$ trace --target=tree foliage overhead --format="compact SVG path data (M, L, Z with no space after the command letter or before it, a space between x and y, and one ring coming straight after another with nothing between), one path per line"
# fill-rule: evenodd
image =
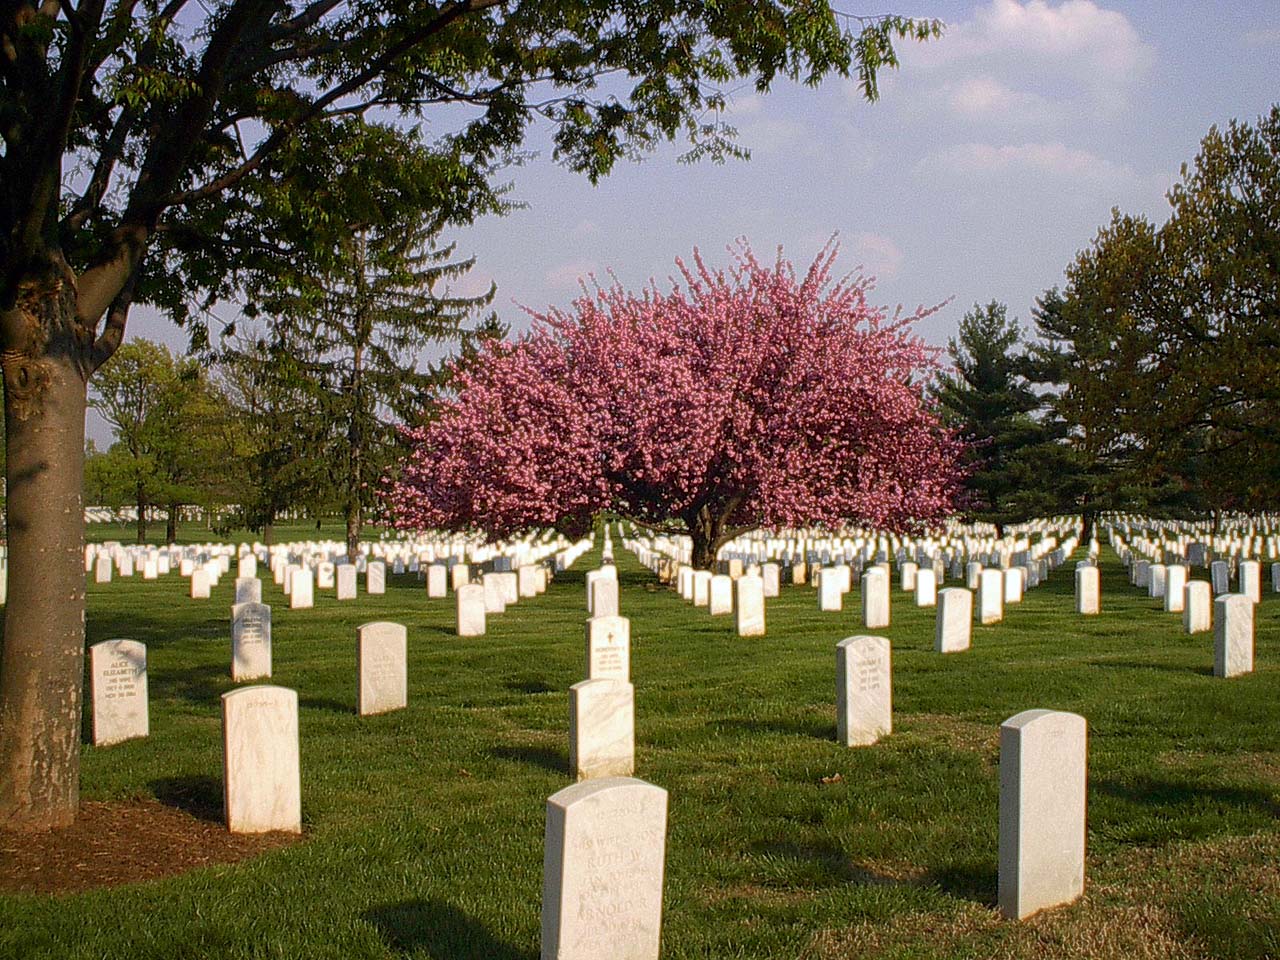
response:
M1232 122L1226 130L1210 129L1193 164L1170 193L1171 217L1162 227L1119 212L1069 268L1061 314L1074 347L1063 402L1065 414L1083 426L1099 454L1126 457L1148 488L1187 511L1249 509L1273 503L1280 492L1280 273L1280 108L1279 104L1254 124Z
M516 155L531 122L551 122L557 160L596 180L622 157L636 156L663 139L686 138L690 156L722 158L738 151L731 129L718 119L725 85L746 77L765 90L780 76L815 83L826 75L857 73L867 98L875 98L877 70L896 65L893 39L936 36L940 24L891 16L856 18L838 14L825 3L525 2L478 0L407 4L390 10L339 0L294 3L234 0L198 7L187 0L142 4L93 0L77 5L49 0L9 4L0 24L6 55L0 58L0 259L5 265L0 301L11 307L24 279L80 274L77 314L91 328L121 291L158 233L162 244L129 294L151 300L187 319L192 291L221 296L252 280L263 259L280 266L265 238L294 233L298 248L289 254L325 257L331 214L322 188L327 174L360 164L418 185L423 209L472 213L493 207L489 171ZM440 114L442 131L429 139L421 128L386 121Z
M443 403L438 417L413 434L416 447L388 498L395 521L405 527L478 527L494 534L585 519L607 508L646 524L687 531L694 539L694 564L708 565L721 543L755 526L859 521L896 527L946 513L954 491L958 445L922 401L922 381L931 371L936 353L909 332L910 318L889 318L866 303L867 281L830 281L834 251L826 250L800 278L783 258L766 267L743 246L731 273L712 272L696 255L693 267L679 266L684 283L663 294L653 287L637 297L616 286L579 299L571 312L537 316L534 330L515 344L491 344L458 377L458 397Z

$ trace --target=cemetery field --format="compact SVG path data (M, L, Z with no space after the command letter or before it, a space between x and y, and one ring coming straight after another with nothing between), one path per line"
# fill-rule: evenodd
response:
M861 632L857 586L840 613L819 613L814 588L787 586L767 606L767 637L737 638L732 616L711 617L663 587L618 544L621 614L631 619L631 674L636 696L636 776L670 791L662 957L679 958L1256 958L1280 956L1280 599L1268 589L1256 611L1256 671L1231 680L1213 678L1213 633L1186 636L1180 619L1130 584L1114 554L1103 551L1101 616L1076 616L1070 561L991 626L974 626L972 650L934 653L934 608L918 609L894 581L892 641L894 732L872 747L844 748L835 743L835 646ZM545 799L568 784L568 687L584 678L584 572L600 563L599 549L584 555L543 594L490 616L484 637L454 636L454 600L429 600L416 574L388 575L387 594L343 602L318 589L313 610L290 610L281 590L263 576L263 601L273 606L273 682L299 692L304 837L253 859L134 885L53 896L0 894L0 958L429 958L435 960L533 960L538 957ZM185 579L88 583L88 643L125 636L147 644L151 737L83 752L82 794L91 801L155 798L216 824L223 817L219 695L231 689L229 620L235 577L224 578L208 602L187 599ZM1076 712L1088 720L1088 845L1084 899L1015 924L996 914L999 723L1036 706ZM383 716L356 717L355 628L378 619L408 626L409 707Z

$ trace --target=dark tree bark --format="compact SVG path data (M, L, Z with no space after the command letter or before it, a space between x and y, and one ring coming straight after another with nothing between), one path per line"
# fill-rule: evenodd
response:
M729 519L741 501L741 497L734 497L725 505L717 509L705 504L690 511L684 518L688 532L692 540L691 565L697 570L712 570L720 547L740 535L754 528L749 526L730 526Z
M140 482L136 489L136 506L137 510L136 531L136 543L140 545L145 544L146 537L147 520L146 516L147 502L143 486Z
M168 510L168 517L166 525L166 543L172 544L176 542L177 536L178 515L179 505L175 503L170 503Z

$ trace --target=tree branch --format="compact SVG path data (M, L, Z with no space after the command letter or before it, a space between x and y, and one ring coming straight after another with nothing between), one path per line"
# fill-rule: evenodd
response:
M123 340L128 312L131 306L140 269L135 268L110 306L103 332L95 341L89 359L90 373L97 371L116 352Z
M183 205L213 196L229 188L254 171L302 125L324 112L329 106L378 77L395 61L461 17L503 4L508 0L461 0L442 9L439 15L422 29L410 34L394 45L354 76L334 87L276 128L249 159L205 185L165 197L161 202L166 205Z

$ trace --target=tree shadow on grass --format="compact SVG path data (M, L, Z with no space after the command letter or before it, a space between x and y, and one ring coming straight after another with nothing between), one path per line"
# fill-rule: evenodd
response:
M1108 779L1090 781L1090 789L1121 800L1169 810L1174 814L1182 814L1180 809L1206 804L1217 807L1228 806L1256 812L1271 818L1280 818L1280 803L1272 791L1236 786L1219 786L1189 781L1163 780L1146 776L1140 776L1123 781Z
M230 675L230 657L227 662L215 664L196 664L184 669L169 669L150 673L148 679L152 699L172 698L204 704L217 703L222 694L235 687Z
M932 867L925 872L923 882L935 884L942 892L957 898L968 900L993 909L997 904L998 882L998 868L993 862L983 860L948 863Z
M217 823L225 822L223 784L220 779L203 775L189 775L152 780L148 785L156 799L163 804L182 810L199 819Z
M755 844L754 850L757 854L798 863L813 883L829 885L852 884L866 886L911 886L934 885L948 895L992 907L996 904L998 874L994 864L983 861L948 863L905 876L880 870L870 865L855 862L837 845L826 843L774 843Z
M1196 675L1211 676L1213 672L1212 666L1186 666L1148 661L1128 660L1115 660L1103 658L1094 658L1084 661L1086 665L1096 667L1141 670L1149 670L1187 675Z
M345 714L354 714L356 709L354 704L329 698L311 697L299 698L299 707Z
M529 678L507 680L505 684L506 688L511 691L526 694L537 694L559 692L558 688L541 679Z
M432 960L536 960L538 952L521 950L496 938L492 932L481 923L445 901L432 899L416 899L371 908L362 917L376 927L390 948L406 955L424 952Z
M495 758L531 764L562 775L570 775L568 756L555 748L530 745L499 745L492 748L490 752Z

